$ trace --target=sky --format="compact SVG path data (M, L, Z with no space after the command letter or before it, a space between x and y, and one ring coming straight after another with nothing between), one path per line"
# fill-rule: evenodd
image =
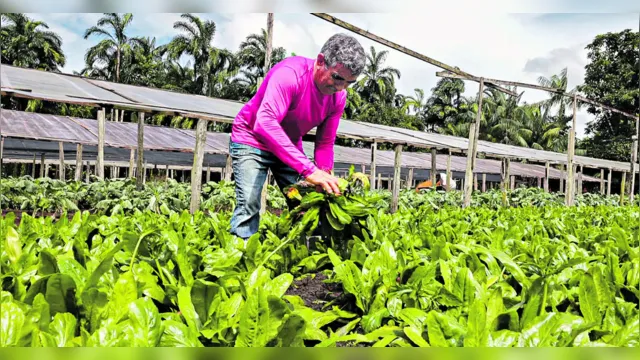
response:
M567 67L570 89L582 83L587 59L586 45L598 34L638 28L638 13L604 13L590 12L590 8L595 2L591 0L582 0L585 13L562 13L563 7L558 5L551 13L514 13L486 12L479 16L471 11L445 16L441 10L394 13L330 13L336 17L417 52L461 69L476 76L532 83L536 83L539 76L549 77ZM275 13L273 46L282 46L290 53L314 58L324 42L333 34L345 30L308 13ZM44 21L62 37L67 60L64 72L78 71L83 67L85 50L99 41L99 37L83 38L83 33L102 16L98 13L28 13L30 17ZM389 52L386 64L400 70L401 76L397 83L399 93L412 96L416 88L424 89L427 96L440 78L434 74L441 69L360 36L355 35L367 51L372 46ZM218 26L213 45L235 51L248 34L259 32L266 25L267 15L263 13L230 13L199 13L202 18L214 20ZM156 37L157 44L167 43L178 31L171 26L181 18L179 13L135 13L128 35ZM586 124L594 118L584 110L579 110L577 117L577 136L582 139ZM533 102L548 98L545 92L527 89L522 101ZM477 83L466 81L467 95L477 94ZM575 0L558 2L569 10ZM541 0L541 4L551 0Z

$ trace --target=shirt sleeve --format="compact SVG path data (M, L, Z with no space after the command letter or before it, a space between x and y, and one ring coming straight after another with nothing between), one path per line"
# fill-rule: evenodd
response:
M286 115L292 100L298 88L296 73L291 69L287 67L281 67L273 71L267 84L261 105L257 112L256 119L253 129L256 135L269 150L284 163L292 168L304 177L311 175L317 168L315 164L295 145L287 135L281 125L282 121Z
M342 97L342 98L333 111L322 124L318 126L316 133L315 147L314 152L314 158L316 166L324 171L329 172L334 168L334 146L340 119L344 111L346 103L346 97Z

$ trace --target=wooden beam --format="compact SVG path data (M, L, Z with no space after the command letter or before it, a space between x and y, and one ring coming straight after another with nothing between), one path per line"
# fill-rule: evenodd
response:
M607 196L611 196L612 178L612 171L613 171L610 167L608 175L607 190Z
M82 173L83 165L82 167L83 161L82 163L83 153L83 145L81 144L77 144L76 155L76 162L75 181L79 183L82 179Z
M408 55L445 70L458 74L466 76L473 76L456 67L450 66L427 56L421 54L390 41L364 30L330 15L323 13L311 13L315 16L341 27L376 42ZM487 82L487 86L497 89L501 91L510 92L510 91L492 83Z
M605 194L605 186L604 173L604 169L600 169L600 194L603 195Z
M450 191L451 189L450 187L452 183L451 163L451 159L452 155L450 148L448 151L447 164L446 174L447 178L446 183L446 187L445 191Z
M138 112L137 137L137 152L136 175L136 186L139 191L143 188L144 179L146 172L146 170L143 165L144 163L144 134L145 112Z
M207 125L208 121L203 119L199 119L197 124L196 133L196 141L194 151L194 160L191 175L191 196L190 213L194 214L199 210L200 206L201 187L203 167L204 153L206 144L207 130Z
M567 180L565 198L565 204L568 206L572 206L574 203L575 184L574 173L574 163L575 141L576 122L577 110L576 111L577 103L577 99L574 94L573 101L573 109L572 126L569 133L568 149L567 154Z
M97 149L96 172L96 176L103 181L104 177L104 156L105 134L105 120L106 112L105 108L101 108L98 112L98 145Z
M65 169L66 171L64 160L64 144L63 142L59 142L59 172L58 170L59 179L63 181L66 179L66 174Z
M436 185L437 166L437 149L433 148L431 150L431 174L432 188L436 190L437 184Z
M370 182L371 190L376 190L374 189L381 187L378 185L377 187L375 182L376 178L376 168L377 146L377 141L374 141L371 145L371 178Z
M397 144L395 147L394 172L393 183L391 212L394 213L398 211L398 202L400 187L401 163L401 159L403 146L401 144Z
M543 184L544 190L545 192L549 192L549 186L550 168L550 163L546 161L545 166L544 185Z

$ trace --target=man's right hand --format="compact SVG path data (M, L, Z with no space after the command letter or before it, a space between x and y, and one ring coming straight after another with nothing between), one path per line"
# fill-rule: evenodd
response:
M332 193L336 195L340 195L340 191L338 182L339 180L338 178L322 170L319 169L315 171L304 180L323 189L328 193Z

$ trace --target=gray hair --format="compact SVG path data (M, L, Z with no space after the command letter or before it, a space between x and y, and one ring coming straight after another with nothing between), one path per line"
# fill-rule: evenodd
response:
M365 52L359 41L352 36L343 33L339 33L330 37L323 46L320 52L324 55L326 63L330 67L332 67L339 63L349 70L355 77L361 74L365 65Z

